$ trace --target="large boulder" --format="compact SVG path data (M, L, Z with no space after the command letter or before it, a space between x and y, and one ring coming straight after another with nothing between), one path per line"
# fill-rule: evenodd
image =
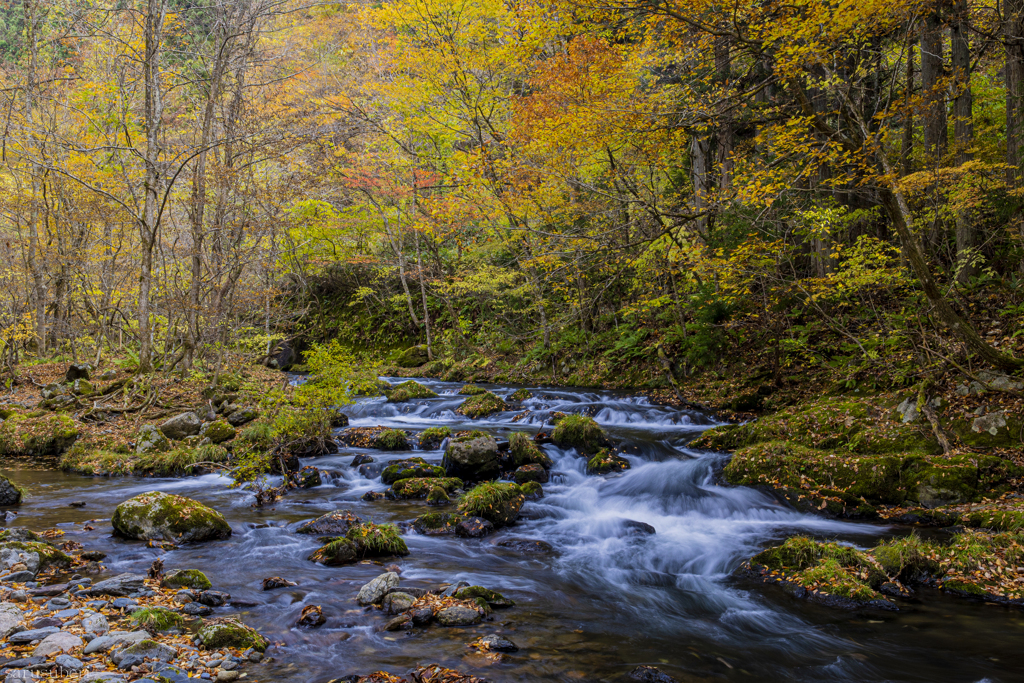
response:
M168 438L172 440L181 440L189 436L198 435L202 427L202 420L194 413L189 411L182 413L171 418L162 423L159 427L160 431Z
M142 426L136 434L136 452L141 454L168 451L170 447L170 443L167 437L154 425L148 424Z
M429 356L426 345L416 345L408 348L401 352L394 362L398 367L408 368L419 367L428 362Z
M72 383L78 379L90 380L91 376L92 366L86 362L81 364L73 364L68 367L65 374L65 382Z
M23 617L22 609L14 603L5 602L0 604L0 639L5 639L15 631Z
M22 491L6 477L0 475L0 506L10 506L19 504L22 500Z
M255 409L250 407L242 406L231 412L227 419L228 423L232 426L237 427L248 423L255 419L259 416L259 412Z
M234 438L237 432L235 428L225 420L220 419L203 425L198 436L209 439L213 444L219 444Z
M495 412L505 411L509 408L499 396L485 390L483 393L472 395L461 404L455 411L458 413L474 419L488 415Z
M110 521L117 535L136 540L164 540L174 542L195 542L228 538L231 534L231 528L220 513L192 499L160 492L152 491L135 497L118 505Z
M391 485L400 480L412 478L431 478L442 477L446 474L443 468L429 464L422 458L416 457L390 463L381 473L381 483Z
M494 438L481 432L473 432L472 434L455 438L450 440L441 463L448 476L470 481L477 481L496 478L500 471L498 445Z
M308 534L320 536L343 536L353 527L362 523L361 519L348 510L336 510L304 523L296 529L296 533Z
M112 578L102 581L84 589L82 594L89 597L104 596L125 597L143 591L145 587L145 575L125 573Z

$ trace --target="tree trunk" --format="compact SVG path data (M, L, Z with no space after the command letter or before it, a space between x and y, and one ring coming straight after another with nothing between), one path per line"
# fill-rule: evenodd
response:
M927 104L924 116L924 131L925 151L928 164L933 167L942 165L948 150L947 117L944 75L944 30L937 7L925 19L921 40L921 71L923 96Z
M723 194L731 190L734 166L732 155L735 143L735 133L730 115L722 111L719 115L719 121L717 135L717 157L719 189ZM730 43L725 37L717 39L715 46L715 59L717 76L720 87L726 87L731 79L731 66ZM723 104L727 101L724 97Z
M955 0L954 17L951 32L951 57L953 72L953 93L954 139L957 165L962 165L971 159L974 140L973 113L973 95L970 82L971 70L971 58L969 40L969 25L970 17L967 0ZM973 212L967 208L958 212L956 219L957 277L958 282L965 282L973 276L976 269L972 264L976 240Z
M903 136L901 150L901 164L904 175L910 175L913 171L914 112L912 106L915 87L915 40L909 40L907 46L906 79L905 108L903 122Z
M1005 64L1007 150L1006 156L1007 170L1007 181L1012 187L1016 186L1020 176L1024 119L1024 0L1004 0L1004 37L1006 53Z

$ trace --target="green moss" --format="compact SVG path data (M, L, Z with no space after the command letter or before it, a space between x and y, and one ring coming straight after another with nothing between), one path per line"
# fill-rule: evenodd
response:
M871 549L871 553L883 570L891 577L897 577L904 581L910 581L922 574L931 575L937 573L940 565L931 557L937 552L937 547L932 543L925 541L915 534L888 540Z
M204 648L208 650L230 647L240 650L251 648L260 652L264 652L269 644L269 641L255 630L235 620L226 620L218 623L206 625L197 634Z
M428 513L417 517L413 524L414 529L419 533L426 535L438 535L452 533L456 525L465 518L463 515L447 512L436 512L434 513Z
M534 481L523 483L520 487L525 496L529 498L539 498L543 496L543 489L541 483Z
M510 607L515 605L515 602L510 599L506 598L498 592L479 586L470 586L460 590L455 593L454 597L462 600L468 600L483 599L490 607Z
M532 394L528 389L522 388L515 391L509 395L509 400L516 402L521 402L530 398L532 398Z
M559 421L552 434L553 441L562 448L574 447L582 453L589 453L595 451L606 442L604 432L592 418L581 415L574 414L566 416Z
M14 529L8 528L0 529L0 543L4 543L12 541L24 542L25 541L41 543L46 543L45 539L34 532L27 529L19 528Z
M463 480L456 478L439 477L435 478L406 478L393 483L392 492L395 497L404 499L415 498L425 498L433 488L438 488L448 493L463 487Z
M410 380L398 385L388 394L388 402L402 402L413 399L434 398L439 395L427 387L414 381Z
M471 418L476 419L490 414L496 412L507 410L507 407L503 400L491 392L485 392L480 394L472 396L464 401L457 409L456 412Z
M607 449L601 449L595 456L588 461L585 472L589 475L601 475L616 472L620 472L631 468L629 461Z
M458 432L451 442L458 443L462 443L471 441L479 438L488 436L485 432L478 430L474 430L467 432Z
M457 392L461 395L466 395L471 396L476 395L483 394L488 391L482 387L476 385L470 384L466 384Z
M60 550L46 542L30 541L7 541L0 544L0 548L9 548L25 552L33 552L38 554L40 559L40 569L45 569L51 567L62 568L66 568L70 566L72 561L70 557Z
M271 448L273 440L273 430L271 424L262 420L258 420L247 424L238 434L235 441L235 446L248 447L260 451L264 451Z
M438 487L432 487L428 493L427 498L427 504L434 506L445 505L451 502L450 496L445 489Z
M525 501L525 495L521 487L515 483L497 482L487 482L479 485L467 492L462 498L459 505L459 511L466 516L477 516L488 520L497 527L510 525L514 523L520 509Z
M962 515L958 520L966 526L990 529L997 531L1019 531L1024 528L1024 511L1018 510L981 510Z
M439 448L444 439L450 437L452 433L451 429L447 426L429 428L420 433L418 437L418 442L421 448L426 449L432 449Z
M441 467L428 464L423 458L416 457L402 460L391 464L382 471L381 480L384 484L392 485L399 480L413 478L430 478L441 477L445 476L445 470Z
M131 619L135 627L154 633L184 628L184 620L181 615L168 609L159 607L147 607L134 611L131 615Z
M396 429L387 429L375 435L374 442L374 447L383 450L408 450L410 448L407 437L404 431Z
M879 568L870 556L854 548L833 543L818 542L806 537L792 537L779 546L767 549L750 559L750 565L764 568L776 572L792 582L825 595L833 595L860 601L869 601L881 598L876 589L889 579Z
M367 522L351 528L346 535L347 539L354 543L360 556L371 556L408 555L409 551L405 541L401 538L398 528L393 524L379 525Z
M0 456L11 455L60 456L73 445L80 433L73 419L66 415L44 413L35 417L28 414L14 413L0 424Z
M553 462L550 457L539 448L528 434L520 432L516 432L509 435L509 452L512 457L516 467L529 464L538 464L547 469L549 469L553 466Z
M162 586L170 588L190 588L198 590L207 590L212 588L212 584L203 572L197 569L178 569L168 573L163 577Z

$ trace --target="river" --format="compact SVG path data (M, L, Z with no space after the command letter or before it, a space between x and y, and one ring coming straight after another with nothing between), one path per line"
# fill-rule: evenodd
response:
M496 681L620 681L637 664L653 665L682 681L1024 681L1019 644L1024 641L1024 615L1018 610L969 602L930 592L900 603L899 612L842 612L796 600L777 590L731 576L737 565L765 545L796 533L866 545L907 529L833 521L792 511L760 491L724 486L716 478L727 455L688 450L685 444L715 422L708 415L664 407L618 391L533 388L526 418L514 424L512 411L472 421L457 414L459 384L424 380L441 397L391 405L382 398L364 398L345 408L353 426L387 426L418 431L433 426L484 430L502 439L517 429L535 433L551 411L591 414L622 447L633 468L609 479L584 475L585 460L549 444L544 447L556 462L543 499L526 503L518 524L481 540L405 535L411 554L400 560L403 585L428 588L460 579L496 590L518 603L477 627L378 632L388 617L355 604L358 588L383 570L373 563L324 568L305 559L317 546L316 539L293 533L299 522L341 508L378 523L408 521L429 510L423 501L362 501L365 491L387 489L378 479L364 479L348 463L361 452L382 460L409 457L411 453L345 448L338 454L303 461L333 474L316 488L291 492L270 509L252 509L252 497L217 474L184 479L87 478L19 462L8 473L32 494L8 524L38 530L57 525L90 549L107 551L107 573L142 572L159 556L167 569L197 567L207 573L216 588L255 606L218 608L217 616L238 616L279 644L267 652L273 661L250 670L250 679L319 683L348 674L385 670L400 674L418 664L438 663ZM112 537L108 519L117 503L151 489L193 497L223 512L234 530L229 540L164 551ZM466 647L469 642L486 633L501 633L521 650L496 663ZM507 538L542 539L554 547L551 553L525 554L496 545ZM321 604L328 622L314 631L294 627L303 606ZM261 592L261 580L278 575L298 583L292 588ZM623 518L654 526L655 535L624 535ZM413 453L439 463L441 450ZM487 386L502 397L519 387Z

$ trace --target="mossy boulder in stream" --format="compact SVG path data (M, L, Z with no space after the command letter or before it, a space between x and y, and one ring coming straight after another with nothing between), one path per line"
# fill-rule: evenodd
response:
M398 429L386 429L376 434L373 439L373 446L378 449L391 451L410 450L410 447L406 433Z
M630 462L625 458L616 454L608 449L602 449L588 461L585 472L589 475L600 475L623 471L631 468Z
M459 512L468 517L480 517L489 521L497 528L514 524L520 510L525 502L526 498L520 486L514 483L502 482L490 482L481 484L464 494L459 504Z
M425 386L412 380L410 380L395 386L388 395L387 401L392 403L403 402L413 399L436 398L438 394Z
M425 450L438 449L445 439L452 435L451 429L446 425L441 427L432 427L425 430L418 435L418 442L421 448Z
M507 410L507 407L503 400L491 392L486 391L471 396L462 403L455 411L470 418L475 419L497 412Z
M423 458L416 457L394 462L386 467L381 474L381 482L391 486L402 479L443 477L446 473L443 467L428 464Z
M460 388L458 393L461 395L472 396L487 393L486 389L477 385L471 384L466 384Z
M73 560L66 553L31 532L23 533L18 529L8 530L14 533L6 533L0 536L0 550L7 549L15 550L21 553L33 553L39 556L38 570L44 570L52 567L64 569L71 566Z
M422 515L416 518L413 523L413 527L419 534L431 536L453 534L458 523L466 519L464 516L454 513L446 512L436 512Z
M135 540L164 540L174 542L196 542L228 538L231 534L231 528L221 514L194 500L179 496L153 491L136 496L118 505L111 519L115 534Z
M442 466L448 475L468 481L479 481L497 477L500 471L499 453L496 439L482 432L475 431L470 434L453 438L449 442L442 460Z
M259 652L264 652L269 644L269 640L253 629L235 620L226 619L205 626L199 630L197 635L204 649L211 650L230 647L240 650L245 650L251 648Z
M390 491L390 497L402 499L425 498L432 489L438 488L445 492L449 493L463 487L463 481L457 478L439 477L437 478L420 478L402 479L396 482Z
M198 590L207 590L212 588L212 584L204 573L197 569L177 569L169 572L165 575L162 581L162 586L170 588L190 588Z
M405 541L401 538L398 528L393 524L378 525L370 522L366 522L350 529L345 537L354 544L360 557L390 556L395 555L408 555L409 551Z
M514 462L517 467L533 464L540 465L546 469L550 469L553 465L552 459L538 447L534 441L528 434L521 432L516 432L509 435L509 452Z
M304 523L296 529L296 533L323 536L341 536L345 534L353 527L362 523L361 519L349 510L336 510Z
M552 434L552 440L559 446L563 448L576 448L581 454L594 453L602 446L606 444L607 440L603 431L593 418L581 415L571 414L563 417L559 420Z
M0 475L0 506L13 506L21 503L23 496L23 492L21 488L16 485L7 477Z

